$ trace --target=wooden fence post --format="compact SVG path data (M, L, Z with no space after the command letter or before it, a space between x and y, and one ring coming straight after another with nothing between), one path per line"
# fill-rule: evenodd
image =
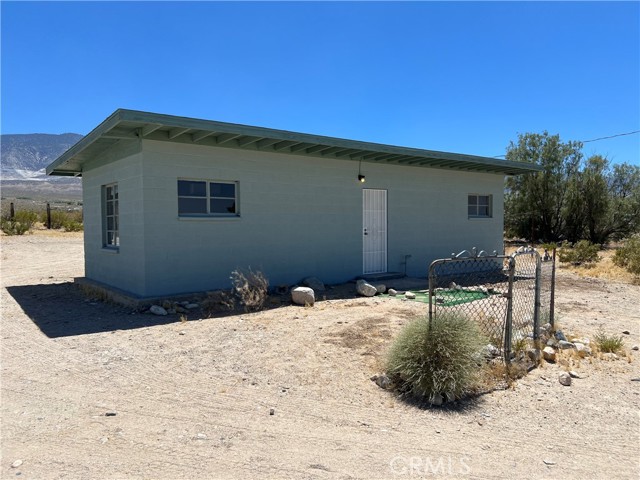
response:
M51 229L51 214L50 203L47 202L46 206L47 220L47 229Z
M15 213L14 204L12 201L10 204L10 220L14 220L15 216Z

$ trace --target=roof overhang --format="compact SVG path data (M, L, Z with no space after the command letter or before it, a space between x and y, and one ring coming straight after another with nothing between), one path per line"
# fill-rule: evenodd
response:
M122 109L118 109L98 126L46 168L47 175L72 176L81 176L85 163L99 155L117 143L144 139L278 153L355 161L493 173L508 175L517 175L541 170L536 165L493 158L372 143L236 124Z

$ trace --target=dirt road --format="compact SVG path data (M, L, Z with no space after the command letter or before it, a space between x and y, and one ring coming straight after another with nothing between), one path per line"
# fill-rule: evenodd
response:
M322 301L312 308L284 306L263 312L181 322L175 317L155 317L85 299L70 281L83 273L81 234L51 236L38 234L22 237L2 237L2 308L1 351L2 478L54 479L333 478L399 479L412 478L639 478L640 381L640 354L628 350L640 342L640 287L583 278L560 271L557 304L563 330L589 336L602 324L610 334L630 330L624 341L628 356L612 361L593 359L569 366L581 376L569 387L560 386L557 375L569 365L546 364L518 382L514 388L489 394L454 409L425 409L408 404L377 387L368 377L379 371L381 359L393 335L412 317L425 311L425 305L380 298Z

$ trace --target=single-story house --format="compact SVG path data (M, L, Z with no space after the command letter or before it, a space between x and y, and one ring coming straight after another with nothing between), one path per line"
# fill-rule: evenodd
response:
M298 283L304 276L316 276L328 284L348 281L359 275L390 272L426 277L430 261L470 247L491 251L503 249L503 192L505 175L518 175L537 170L536 166L491 158L402 147L138 111L119 109L46 168L49 175L83 176L85 279L120 290L136 298L169 296L230 287L230 273L237 269L262 270L273 285Z

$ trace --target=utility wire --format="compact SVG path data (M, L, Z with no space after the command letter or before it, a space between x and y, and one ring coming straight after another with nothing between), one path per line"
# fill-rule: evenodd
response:
M593 139L580 141L580 143L588 143L617 137L630 135L640 133L640 130L630 132L617 134L609 136L601 137ZM504 155L497 155L492 158L496 158L505 157L506 155L502 154Z

